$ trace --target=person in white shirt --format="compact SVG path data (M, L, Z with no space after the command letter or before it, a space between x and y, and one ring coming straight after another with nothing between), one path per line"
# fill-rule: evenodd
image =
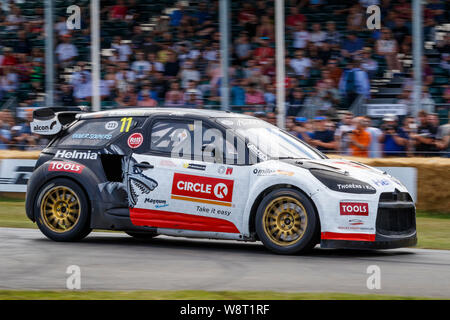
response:
M340 154L349 155L350 151L349 147L350 139L349 135L355 128L354 124L353 123L353 114L350 112L346 112L343 117L338 127L335 132L335 140L338 142Z
M157 61L156 54L154 53L149 53L147 57L150 66L150 70L152 73L159 72L164 72L164 66L161 62Z
M194 65L192 60L188 60L184 63L182 71L180 71L181 83L182 88L187 88L188 86L189 81L193 80L194 81L199 82L200 80L200 76L201 76L199 71L194 69Z
M297 49L301 49L305 48L310 40L310 33L306 30L305 29L305 24L300 22L296 25L295 30L292 35L293 39L293 47Z
M55 29L57 32L59 36L63 36L69 34L69 32L67 28L67 24L66 17L64 16L60 16L59 18L59 22L55 24Z
M78 56L78 52L76 47L69 41L71 41L71 37L70 35L66 35L62 37L63 39L63 43L60 43L56 48L56 52L59 61L62 66L66 66L71 64L73 59L74 58Z
M219 44L218 42L214 42L210 48L204 51L203 56L204 59L208 61L213 61L218 60L219 56Z
M310 34L310 41L315 45L320 47L325 40L326 40L327 34L327 33L321 30L321 25L318 23L314 23L312 26L313 31Z
M23 22L25 22L25 18L21 15L21 11L19 7L15 6L13 6L10 14L8 14L5 20L4 25L6 25L6 30L9 31L18 30Z
M119 59L121 62L128 61L129 59L129 57L132 53L131 47L128 44L124 43L123 42L121 36L116 36L111 46L111 48L115 49L118 51L119 55Z
M150 63L146 60L144 60L144 53L142 52L138 52L136 56L136 61L132 62L131 68L136 74L137 79L142 79L147 77L151 69L151 67Z
M304 51L302 50L297 50L295 54L295 58L291 59L290 64L290 65L294 70L296 75L299 76L307 77L309 74L309 69L312 65L310 58L304 57Z
M120 68L119 72L116 73L116 81L121 82L126 82L128 83L136 81L137 76L135 72L133 70L129 70L128 65L126 62L121 62L120 64Z

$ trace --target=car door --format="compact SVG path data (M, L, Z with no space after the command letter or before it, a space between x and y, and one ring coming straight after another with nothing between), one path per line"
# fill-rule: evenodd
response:
M138 175L144 183L150 184L150 188L140 187L138 183L129 185L131 194L137 194L136 201L130 211L132 222L137 225L162 228L239 234L241 229L243 211L248 195L248 167L244 165L237 165L238 161L226 161L234 151L229 152L233 144L224 142L224 133L212 123L194 119L161 117L153 120L147 134L149 138L148 150L142 154L132 154L129 170L130 174ZM153 181L144 180L147 178Z

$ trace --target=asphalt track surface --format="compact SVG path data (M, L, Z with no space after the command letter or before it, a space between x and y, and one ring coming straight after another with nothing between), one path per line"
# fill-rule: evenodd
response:
M26 229L0 228L0 289L66 289L67 266L78 265L81 269L81 290L264 290L294 292L334 292L367 293L445 297L450 297L450 251L414 249L371 251L328 250L317 248L307 255L299 256L282 256L271 254L259 243L248 243L165 237L161 236L150 241L138 241L122 233L95 232L79 243L59 243L49 240L37 230ZM368 276L367 267L371 265L378 265L381 271L381 290L369 290L366 284Z

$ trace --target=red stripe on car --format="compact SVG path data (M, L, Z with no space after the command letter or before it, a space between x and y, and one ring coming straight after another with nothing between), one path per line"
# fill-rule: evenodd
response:
M200 231L231 233L240 233L239 231L233 223L227 220L211 217L200 216L175 212L164 211L136 208L130 208L130 217L133 224L137 226L145 226L162 228L177 229Z
M350 233L344 233L326 232L322 232L321 235L321 239L326 240L338 240L359 241L371 241L371 242L375 241L375 234Z

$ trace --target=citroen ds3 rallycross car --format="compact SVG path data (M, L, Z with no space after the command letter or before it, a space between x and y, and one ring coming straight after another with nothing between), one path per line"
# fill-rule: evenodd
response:
M406 188L395 178L381 171L353 161L330 159L312 147L267 122L250 116L207 110L144 108L85 113L79 110L57 112L51 108L35 109L32 131L50 137L50 143L42 152L28 183L26 206L27 215L48 238L58 241L73 241L82 239L93 229L121 230L134 237L149 238L160 235L253 241L261 241L269 249L277 253L289 254L304 251L318 244L326 248L394 248L414 245L416 241L415 205Z

